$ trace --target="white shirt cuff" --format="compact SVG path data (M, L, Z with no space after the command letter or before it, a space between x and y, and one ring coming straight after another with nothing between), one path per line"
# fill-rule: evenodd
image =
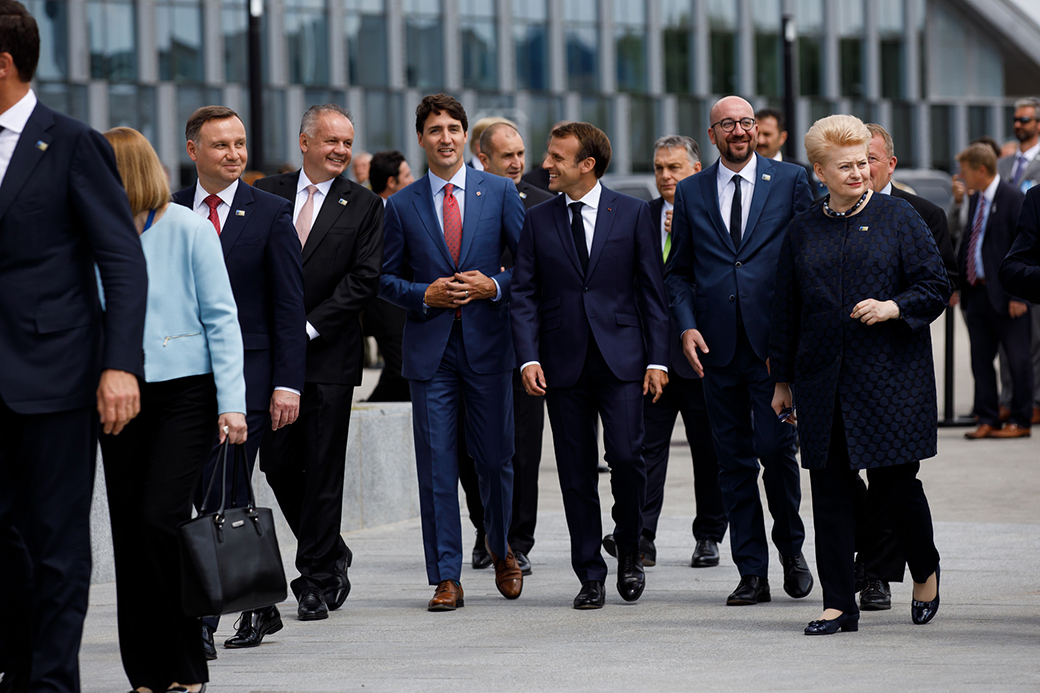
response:
M666 373L668 372L668 368L665 366L655 364L651 364L647 366L648 371L651 369L656 370L660 370Z
M273 389L278 392L279 390L289 392L298 396L300 396L300 391L292 388L286 387L274 387Z
M309 339L312 340L320 336L320 334L312 325L309 321L306 324L306 331Z
M540 361L530 361L525 363L520 367L520 371L521 373L530 365L540 365Z
M500 286L498 282L495 278L492 278L496 288L496 293L492 300L496 302L500 300L501 296L501 291Z

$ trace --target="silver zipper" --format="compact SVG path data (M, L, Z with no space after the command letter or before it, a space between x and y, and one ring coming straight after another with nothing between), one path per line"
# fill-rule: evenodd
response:
M188 337L201 335L201 332L191 333L168 336L164 339L163 346L166 347L169 341L173 339L183 338Z

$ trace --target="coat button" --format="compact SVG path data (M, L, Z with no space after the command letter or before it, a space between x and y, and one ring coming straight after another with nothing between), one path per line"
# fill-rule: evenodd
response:
M740 268L742 265L742 263L738 261L735 263L735 267L738 268Z
M734 295L730 295L729 297L729 301L732 302L736 301L735 300L735 296Z
M589 289L588 287L584 287L584 293L589 293Z

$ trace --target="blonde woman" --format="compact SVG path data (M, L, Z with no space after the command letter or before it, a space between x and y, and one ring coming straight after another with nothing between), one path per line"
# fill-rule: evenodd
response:
M243 347L235 303L217 235L210 224L187 209L170 203L170 190L161 163L148 141L132 128L116 128L104 134L113 147L147 262L149 276L144 338L145 382L141 384L141 413L117 436L101 435L115 556L120 648L125 671L135 692L204 691L208 674L199 634L199 619L186 617L182 610L177 526L191 517L193 493L215 438L241 444L246 437Z
M911 613L914 624L932 620L939 605L939 555L934 545L930 513L921 482L916 477L922 459L936 455L937 404L929 324L942 313L950 294L947 276L931 232L919 215L903 199L872 193L869 188L868 147L872 134L857 117L837 114L816 122L804 138L808 157L829 195L792 219L780 253L774 297L770 350L771 376L776 384L773 407L782 420L799 425L802 466L810 470L817 562L824 601L824 614L805 628L807 636L858 630L859 610L854 589L854 481L859 469L866 469L872 491L876 490L895 528L914 581Z

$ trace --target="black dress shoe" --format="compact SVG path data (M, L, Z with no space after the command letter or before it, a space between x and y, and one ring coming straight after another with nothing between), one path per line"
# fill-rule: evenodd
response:
M936 594L933 600L925 602L912 599L912 610L911 608L912 622L915 624L922 625L927 623L934 618L937 612L940 600L939 595L939 586L940 570L937 565L935 572L936 578Z
M600 581L589 581L582 584L581 590L575 598L573 604L573 608L581 610L594 609L602 608L605 602L605 596L604 583Z
M613 534L608 534L603 537L602 544L605 551L611 556L617 558L617 546Z
M472 553L471 562L473 569L486 569L492 565L492 560L487 550L485 537L482 534L478 533Z
M309 585L301 591L298 597L299 602L298 607L298 620L305 621L320 620L328 618L329 612L321 591L316 587Z
M639 550L642 560L643 567L651 567L656 565L656 547L653 540L645 536L641 536L639 542Z
M531 575L532 571L531 562L524 552L513 549L514 557L521 572L525 576Z
M858 626L859 614L844 613L835 619L824 619L812 621L808 624L804 631L805 635L827 635L836 633L840 630L844 632L854 632L858 631Z
M323 596L329 610L333 611L340 608L350 593L351 585L348 576L347 569L352 565L352 553L348 547L345 554L336 564L331 584L324 589Z
M767 578L752 575L742 576L735 591L728 596L726 605L752 605L763 602L771 602L771 596Z
M780 556L784 573L784 591L793 598L803 598L809 595L814 585L814 579L802 554L800 553L792 557Z
M217 654L215 646L213 630L211 630L209 626L204 623L202 625L202 634L203 648L205 659L211 661L217 659Z
M864 611L878 611L891 609L891 590L888 582L886 581L874 578L868 578L866 582L866 587L860 592L860 609Z
M276 633L284 627L278 611L276 607L272 606L267 608L242 612L238 622L236 634L224 642L224 647L230 649L255 647L260 645L266 635Z
M718 566L720 561L720 554L717 542L710 539L697 540L694 551L691 558L691 567L697 568Z
M617 584L618 592L623 599L630 602L638 600L645 588L645 574L640 556L633 554L624 554L619 557Z

